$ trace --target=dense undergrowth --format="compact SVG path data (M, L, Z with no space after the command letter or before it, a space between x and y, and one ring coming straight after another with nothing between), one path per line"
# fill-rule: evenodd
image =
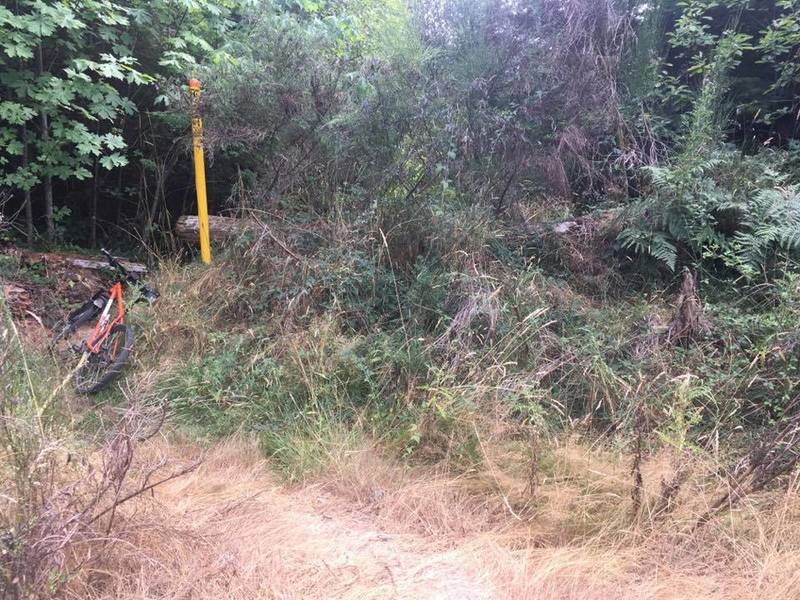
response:
M88 401L76 396L58 356L45 348L43 326L74 300L55 275L13 256L1 256L0 281L51 290L41 307L24 305L12 315L0 304L0 598L45 595L102 596L135 589L133 573L147 571L120 547L144 548L161 515L146 498L154 485L193 471L195 462L174 464L167 448L146 442L165 423L165 440L194 445L233 444L264 457L286 484L322 486L360 507L383 511L385 528L497 536L498 555L536 549L582 551L607 559L611 547L633 564L613 581L639 581L653 564L691 571L694 555L706 571L742 570L739 590L791 591L794 578L763 566L791 562L798 524L796 500L799 449L800 183L796 116L797 3L700 0L633 5L612 0L440 2L202 2L175 15L176 3L132 3L111 18L96 1L64 46L52 2L21 2L0 14L19 39L0 43L0 95L0 137L7 141L0 168L0 244L12 246L23 237L12 228L23 219L29 244L42 216L48 241L99 241L107 197L117 203L105 226L147 246L161 300L152 308L132 307L128 317L138 336L133 363L118 384ZM241 218L241 236L214 239L214 263L198 265L171 234L172 220L190 206L189 173L180 166L189 105L171 70L183 64L202 78L212 209ZM63 211L53 207L53 177L85 177L94 168L91 195L68 187ZM83 105L97 87L115 107L99 125ZM523 585L537 576L521 566L511 597L547 597L547 588ZM114 46L97 63L84 58L100 51L82 35L99 27ZM124 143L137 151L112 183L99 169L125 164ZM49 74L35 48L53 63L86 67ZM36 214L31 192L44 191L43 215ZM119 120L137 107L141 103L139 126ZM42 94L41 85L66 88L65 96ZM186 541L176 533L155 554ZM566 597L582 597L574 579ZM134 64L157 73L152 82ZM116 72L128 64L124 85Z
M192 342L175 365L161 370L161 389L178 421L207 436L218 437L242 430L257 433L267 455L275 458L293 479L307 474L309 453L331 432L355 428L389 444L400 455L425 461L445 460L456 469L467 469L480 461L479 428L496 421L543 438L574 426L626 445L644 425L648 440L698 449L720 436L743 445L749 441L740 426L764 427L780 419L800 375L794 349L797 278L789 272L772 283L753 286L749 294L733 293L728 284L704 281L706 332L686 345L669 342L667 332L677 304L678 288L600 294L596 276L589 284L580 274L564 274L558 255L572 244L548 233L550 251L531 255L528 248L514 246L512 231L494 218L469 211L460 218L420 219L408 225L409 239L427 249L408 261L400 227L388 234L342 218L335 224L285 220L258 240L243 240L207 271L174 267L161 273L166 296L147 342L161 357L175 327ZM603 277L622 277L610 270Z

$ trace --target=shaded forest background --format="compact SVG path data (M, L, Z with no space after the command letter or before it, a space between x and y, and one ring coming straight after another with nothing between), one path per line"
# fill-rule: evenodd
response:
M797 177L799 7L795 1L690 0L637 3L612 0L526 1L257 1L54 2L8 1L0 10L4 35L0 45L0 171L8 238L27 238L31 243L136 246L142 241L164 250L174 247L170 232L178 215L194 212L193 175L188 150L189 110L185 82L190 75L202 80L211 213L234 213L246 208L322 215L344 210L399 223L421 210L447 211L457 204L484 207L499 216L524 222L532 209L558 205L562 217L621 206L629 212L626 227L614 244L615 253L649 255L666 267L701 260L750 277L764 270L776 250L792 250L798 242L796 201L787 202L786 189ZM425 249L407 247L410 262Z

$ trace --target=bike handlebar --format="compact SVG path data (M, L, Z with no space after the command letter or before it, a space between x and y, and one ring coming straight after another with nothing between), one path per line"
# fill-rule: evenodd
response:
M130 276L128 272L116 258L108 251L104 248L101 248L100 251L107 259L110 265L117 270L123 275L127 277Z
M128 272L118 260L108 251L104 247L99 250L107 259L111 266L124 276L126 281L139 287L143 298L150 304L154 303L159 297L159 293L142 282L137 274Z

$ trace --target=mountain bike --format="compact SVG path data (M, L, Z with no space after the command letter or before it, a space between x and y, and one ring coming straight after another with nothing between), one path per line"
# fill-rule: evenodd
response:
M94 394L105 387L119 375L128 360L134 344L134 334L132 329L125 321L125 307L122 294L127 287L134 288L136 295L135 302L145 301L152 305L159 297L158 292L145 284L137 274L129 272L107 249L100 249L117 276L109 289L103 289L94 294L91 299L69 314L64 324L51 343L51 348L63 340L70 342L74 335L97 318L93 328L79 344L67 344L73 360L78 360L72 375L76 390L83 394Z

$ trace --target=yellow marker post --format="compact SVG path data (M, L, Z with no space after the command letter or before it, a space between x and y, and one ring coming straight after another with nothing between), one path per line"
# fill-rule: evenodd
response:
M200 114L200 82L196 79L190 79L188 83L193 100L192 105L192 122L193 150L196 190L198 213L201 260L208 265L211 261L211 254L207 200L202 137L202 120Z

